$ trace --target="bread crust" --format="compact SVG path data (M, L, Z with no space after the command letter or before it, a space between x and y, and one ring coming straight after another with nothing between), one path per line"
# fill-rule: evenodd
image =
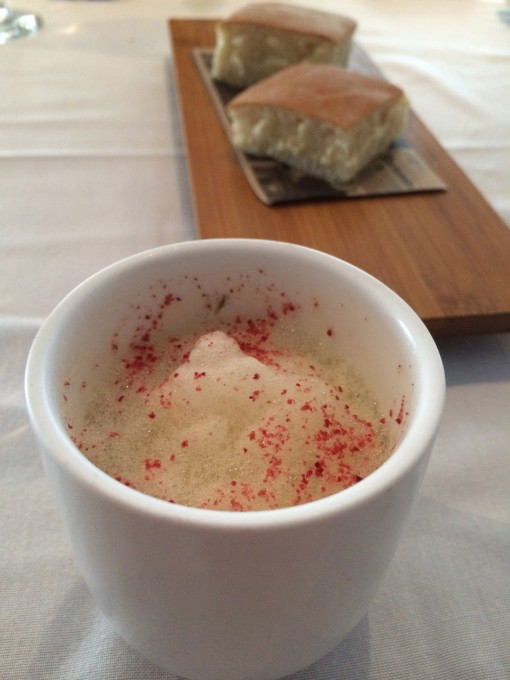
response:
M219 22L219 26L241 24L256 26L263 28L278 30L305 35L311 35L337 43L350 38L357 27L357 23L352 19L348 17L323 11L278 3L263 3L259 4L249 4L232 13L229 17Z
M403 92L399 87L381 79L349 71L336 65L303 63L285 69L249 87L234 98L227 107L231 110L244 106L266 106L295 111L307 117L327 122L344 130L350 129L375 111L384 110L392 105L403 96Z

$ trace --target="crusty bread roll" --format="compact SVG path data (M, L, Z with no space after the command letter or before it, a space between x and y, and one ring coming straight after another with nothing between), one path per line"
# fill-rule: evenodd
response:
M305 60L316 63L335 63L343 66L347 63L356 22L349 18L321 11L272 2L259 4L250 4L233 13L230 17L218 23L216 27L216 43L213 55L212 77L237 87L246 87L288 66Z
M227 107L231 125L232 141L235 147L249 154L271 157L312 176L334 183L344 183L350 181L375 157L384 151L401 134L408 105L403 90L384 80L355 73L337 66L302 63L287 68L248 88L234 98Z

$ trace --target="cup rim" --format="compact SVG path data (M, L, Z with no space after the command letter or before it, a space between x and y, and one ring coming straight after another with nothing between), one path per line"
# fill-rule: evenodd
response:
M85 279L67 294L48 316L37 333L28 356L25 373L25 394L29 417L35 434L49 454L67 468L80 483L93 489L95 493L106 496L114 504L157 519L210 528L237 530L272 529L291 524L305 524L362 506L391 487L417 463L431 445L440 423L445 397L445 379L443 366L438 349L426 326L410 306L385 284L356 266L327 253L297 244L260 239L219 238L213 239L185 241L161 246L136 253L111 264ZM357 285L374 290L376 294L392 305L407 343L422 360L419 370L421 394L404 437L390 457L377 469L355 485L326 497L295 506L274 509L237 512L191 507L167 502L123 485L95 466L74 444L57 416L52 410L45 387L48 376L44 358L47 346L68 313L90 289L104 284L121 273L154 258L164 259L171 253L183 252L189 249L234 250L240 247L288 250L338 263L357 278Z

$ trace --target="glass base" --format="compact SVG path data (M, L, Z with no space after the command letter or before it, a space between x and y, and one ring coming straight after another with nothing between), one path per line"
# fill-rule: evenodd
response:
M11 40L32 35L38 32L42 25L41 19L36 15L30 13L18 12L11 10L4 6L0 5L0 44L4 44Z

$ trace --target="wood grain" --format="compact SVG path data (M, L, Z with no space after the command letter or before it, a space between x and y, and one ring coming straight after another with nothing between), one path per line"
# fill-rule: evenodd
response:
M449 187L446 192L308 202L271 206L263 205L251 190L237 161L192 58L191 49L214 46L214 20L169 20L169 27L184 130L198 235L203 238L236 237L268 239L298 243L330 253L367 271L388 285L413 307L435 336L510 331L510 230L414 113L410 115L404 137Z

